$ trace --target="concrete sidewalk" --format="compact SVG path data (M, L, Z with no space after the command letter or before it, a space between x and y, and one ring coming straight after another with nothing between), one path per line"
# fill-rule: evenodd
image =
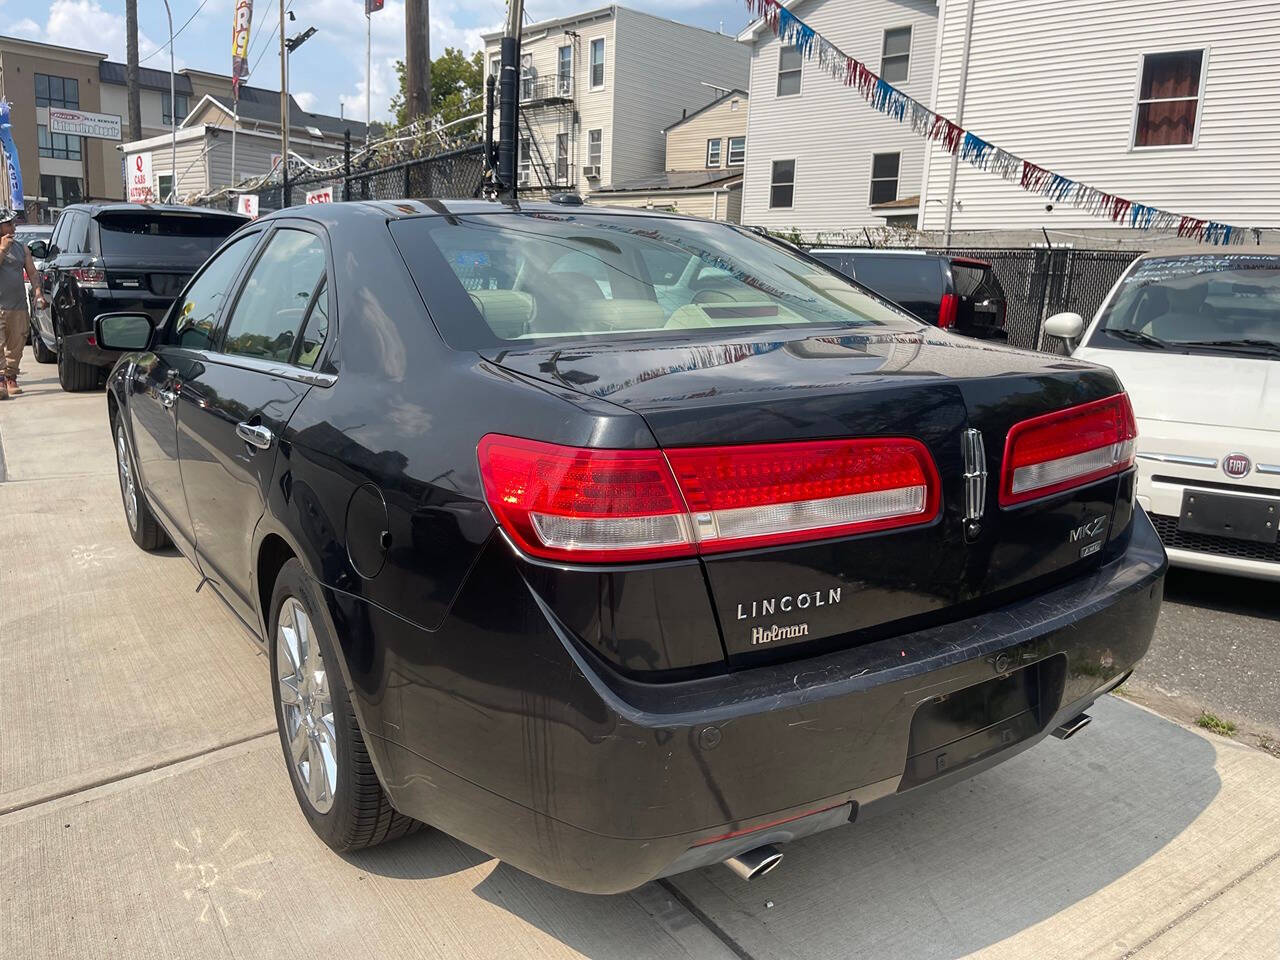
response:
M132 546L121 511L102 394L62 395L50 368L27 363L26 395L0 404L0 443L6 468L0 503L7 544L0 571L0 958L404 957L777 958L1180 958L1280 956L1280 762L1258 751L1176 724L1120 698L1099 703L1092 726L1068 742L1049 741L982 775L897 813L792 844L779 871L749 885L718 868L678 877L621 897L591 897L558 890L433 830L358 855L339 857L314 838L295 805L274 731L265 658L176 554L147 556Z

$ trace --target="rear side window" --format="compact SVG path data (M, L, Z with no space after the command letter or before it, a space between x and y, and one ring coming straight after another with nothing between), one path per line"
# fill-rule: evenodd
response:
M952 276L956 294L964 298L981 298L986 296L985 289L985 282L987 269L953 262L951 269Z
M227 246L188 287L176 308L173 330L168 342L191 349L207 349L212 346L219 313L236 275L253 248L259 234L255 233L238 238Z
M229 217L143 212L110 212L97 216L101 254L109 261L112 256L131 259L161 258L168 260L183 259L197 263L202 262L232 233L242 225L243 221Z
M307 313L325 276L326 261L323 243L316 235L305 231L285 228L273 233L266 248L251 270L233 310L222 350L226 353L282 362L289 361Z
M941 264L937 258L929 256L899 255L895 254L879 256L855 253L852 257L858 281L884 296L898 303L940 301L942 293L942 277Z

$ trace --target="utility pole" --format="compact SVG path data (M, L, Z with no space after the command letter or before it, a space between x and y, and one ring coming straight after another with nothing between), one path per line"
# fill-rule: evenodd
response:
M140 107L137 0L126 0L126 38L127 68L126 72L129 140L135 142L142 139L142 131Z
M430 98L429 13L429 0L406 0L405 9L406 44L405 70L406 88L406 109L408 120L412 122L420 118L427 118L431 115Z
M976 0L968 0L958 92L955 122L958 126L963 126L968 74ZM958 172L959 152L951 154L945 216L944 221L945 247L950 250L952 238L952 222L955 203L955 192Z
M523 19L523 0L509 0L507 21L501 43L499 90L499 134L497 171L501 197L514 201L517 193L518 135L518 93L521 34Z
M282 207L290 205L290 195L288 179L289 132L289 101L287 71L288 66L285 31L286 31L285 0L279 0L280 17L279 22L279 51L281 70L281 97L280 101L281 131Z

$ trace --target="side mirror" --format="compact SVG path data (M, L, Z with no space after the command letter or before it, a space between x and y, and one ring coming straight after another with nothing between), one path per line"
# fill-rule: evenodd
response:
M27 248L34 260L46 259L49 255L49 247L46 241L41 239L31 241Z
M1054 315L1045 320L1042 333L1069 341L1073 343L1079 339L1083 332L1085 324L1080 314L1069 312L1062 312Z
M127 351L137 351L146 350L151 346L155 331L155 324L147 314L121 312L98 315L94 322L95 335L99 347L106 350Z

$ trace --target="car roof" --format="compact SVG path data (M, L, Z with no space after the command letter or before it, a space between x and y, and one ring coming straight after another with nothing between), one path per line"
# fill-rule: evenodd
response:
M1150 251L1136 258L1137 261L1166 260L1220 259L1227 260L1234 258L1273 258L1280 259L1280 247L1272 243L1261 246L1248 245L1234 246L1207 246L1200 249L1171 252Z
M189 215L193 214L226 217L248 221L247 217L237 212L204 207L189 206L177 204L143 204L119 202L107 202L103 203L87 203L70 205L63 209L63 213L74 210L86 212L91 216L95 217L103 213L153 212L163 214L174 214Z
M434 198L422 200L352 201L294 206L262 216L262 220L281 218L302 218L336 226L350 219L373 216L396 220L424 217L441 217L483 214L553 214L563 217L599 214L696 221L700 219L662 211L624 207L614 207L589 203L579 205L544 201L515 203L474 199L449 199Z
M831 248L811 248L807 251L812 255L821 254L847 254L870 255L892 255L897 256L902 255L926 257L931 256L944 256L935 252L913 249L900 249L853 247L833 247Z

